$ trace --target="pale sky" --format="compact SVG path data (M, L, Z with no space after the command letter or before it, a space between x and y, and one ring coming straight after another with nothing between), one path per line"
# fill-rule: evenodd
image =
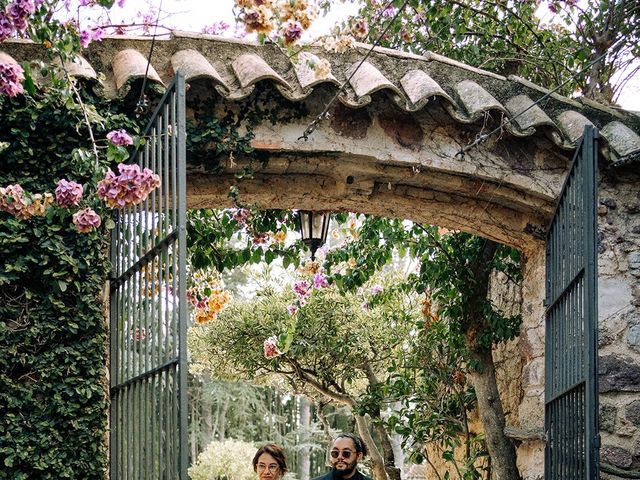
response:
M157 15L157 7L162 3L161 25L184 31L202 32L204 27L211 25L215 22L223 21L231 26L228 35L232 35L235 27L233 11L234 0L126 0L124 9L114 6L111 11L110 18L114 24L124 21L136 20L136 14L140 11L151 14L154 22ZM306 38L310 38L327 33L336 23L357 12L357 2L348 0L343 3L337 2L327 17L319 17L313 25ZM618 100L624 109L640 111L640 78L633 78L625 87ZM167 29L158 29L158 34L167 33Z

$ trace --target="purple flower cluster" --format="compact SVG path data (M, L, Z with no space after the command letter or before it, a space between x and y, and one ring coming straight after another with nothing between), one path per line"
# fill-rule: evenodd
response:
M18 184L14 184L6 187L0 187L0 210L8 213L20 219L26 220L34 216L44 216L46 209L53 203L53 195L49 193L32 195L24 191L22 187Z
M289 45L295 42L301 38L303 32L303 28L300 22L296 20L288 20L282 28L282 32L285 44Z
M87 48L89 44L93 41L101 41L104 35L104 31L101 27L97 27L92 30L83 30L80 34L80 43L83 48ZM125 135L130 139L132 138L125 133ZM121 132L125 132L122 129Z
M303 298L311 296L311 284L306 280L300 280L293 283L292 287L294 291L297 296Z
M106 137L113 145L120 146L128 146L133 144L133 140L131 136L123 129L115 130L108 133Z
M91 208L87 207L77 212L73 215L72 220L77 230L81 233L87 233L101 225L101 219L99 215Z
M210 25L203 27L202 33L213 35L219 35L228 30L230 26L226 22L222 21L217 21Z
M326 288L330 286L326 275L322 273L317 273L314 275L313 286L315 289Z
M24 191L18 183L14 185L9 185L6 187L0 187L0 211L6 212L19 218L24 218L23 212L26 207L24 196Z
M13 33L14 29L13 25L10 19L4 11L0 10L0 41L3 41L10 37Z
M14 28L23 33L27 27L27 20L29 16L35 12L35 4L33 0L15 0L7 6L6 13Z
M250 217L250 211L247 209L240 208L242 209L237 209L232 216L232 217L239 225L244 226L248 223L247 222Z
M266 339L263 344L264 354L265 358L272 359L282 354L277 347L277 336L273 336Z
M55 190L56 201L60 206L65 207L77 206L82 198L83 194L83 187L82 185L72 181L68 181L65 179L61 179L58 183L57 187Z
M148 194L160 185L160 177L151 170L147 168L141 171L139 166L136 164L131 165L119 164L118 167L120 174L116 175L110 168L104 179L98 183L98 196L105 201L110 208L116 208L120 209L138 204L142 202L147 198Z
M10 97L14 97L23 92L22 82L24 79L24 73L22 68L20 65L12 63L2 63L0 66L0 93Z

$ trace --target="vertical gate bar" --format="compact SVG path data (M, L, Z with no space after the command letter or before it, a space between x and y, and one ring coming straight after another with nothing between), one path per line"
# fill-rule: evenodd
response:
M157 463L157 454L155 442L157 427L156 429L157 421L157 409L156 405L157 395L157 372L154 375L150 377L151 387L151 412L150 416L151 426L150 452L151 462L150 478L153 480L157 478L156 461Z
M175 474L173 466L174 462L175 440L174 436L173 415L173 408L175 401L172 385L174 376L173 366L167 370L167 418L167 438L166 442L167 448L167 459L166 464L169 478L175 478ZM171 276L169 277L171 293L171 313L168 318L165 347L167 356L173 360L174 358L172 344L174 343L173 332L173 325L175 321L176 309L175 301L177 293L176 291L175 280L179 274L176 270L175 265L175 251L177 239L174 238L170 245L171 250L170 261L170 268ZM176 201L177 193L173 181L176 169L175 159L171 154L171 150L169 147L169 136L163 137L163 157L166 158L170 166L171 178L171 205L173 210ZM162 127L165 132L168 132L168 127L169 105L173 99L173 92L171 92L163 106L163 113L162 117L163 123ZM175 231L175 215L172 215L172 230Z
M559 421L557 413L558 408L556 404L552 404L553 418L553 426L554 424L553 433L553 468L554 474L553 478L556 479L558 478L557 472L559 461L559 445L558 441L559 425Z
M170 370L168 369L163 371L164 381L164 403L163 407L164 423L164 428L163 428L165 435L164 448L164 459L163 466L165 470L166 479L171 479L169 466L171 459L170 431L170 406L171 402L169 385L170 383Z
M127 300L125 294L125 284L119 284L118 289L121 301L121 305L119 309L118 340L117 339L119 351L118 355L121 366L119 370L119 383L122 383L125 377L125 371L126 367L125 362L125 339L124 332L125 326L126 304ZM121 388L119 391L120 418L118 426L119 430L119 434L118 434L120 449L119 456L120 461L119 466L119 471L123 473L124 458L123 454L125 441L123 428L125 421L125 417L124 415L126 411L123 392ZM124 215L120 213L121 216L124 220Z
M179 189L179 205L180 227L178 239L179 247L179 270L180 274L179 283L179 351L180 355L178 367L179 371L179 400L180 408L179 431L180 458L179 463L179 480L187 480L188 454L188 414L187 409L188 405L187 388L188 374L187 355L187 322L188 314L186 300L186 250L187 246L186 231L186 120L185 78L180 72L176 78L177 104L177 138L179 178L180 182Z
M597 135L592 127L586 127L584 134L583 141L586 146L585 152L583 182L584 186L585 240L585 298L590 299L585 304L585 339L587 356L585 363L587 373L585 382L586 398L585 412L586 416L586 436L588 448L586 449L587 479L597 479L599 475L598 445L596 437L598 433L598 391L596 378L597 370L597 276L596 248L597 240L597 218L596 214L597 202L597 188L591 180L596 178L597 166L597 159L594 153L594 148L597 143Z
M117 360L117 331L116 327L118 318L117 312L119 307L118 296L119 289L113 287L118 276L117 270L113 268L118 262L117 250L118 246L117 241L120 225L116 221L116 227L111 232L110 259L112 267L115 274L110 277L110 301L109 320L110 328L109 332L110 342L109 369L110 375L110 390L116 385L118 380L116 374L118 367ZM111 430L113 433L117 416L117 403L111 398L109 417ZM116 435L110 435L109 440L109 446L110 454L114 455L117 451ZM110 480L115 480L116 476L111 462L109 473Z

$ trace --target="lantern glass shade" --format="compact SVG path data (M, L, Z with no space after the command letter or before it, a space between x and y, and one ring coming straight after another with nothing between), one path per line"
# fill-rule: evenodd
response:
M321 212L301 210L298 213L299 226L302 240L308 247L311 253L311 259L314 260L316 250L326 243L331 217L330 213L326 212Z

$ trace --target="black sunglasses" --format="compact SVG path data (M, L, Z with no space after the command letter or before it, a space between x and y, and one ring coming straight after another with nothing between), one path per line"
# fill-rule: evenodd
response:
M332 458L337 459L341 454L343 458L348 459L350 458L352 454L357 454L357 452L353 452L349 450L344 450L341 452L337 450L331 450L330 454Z

